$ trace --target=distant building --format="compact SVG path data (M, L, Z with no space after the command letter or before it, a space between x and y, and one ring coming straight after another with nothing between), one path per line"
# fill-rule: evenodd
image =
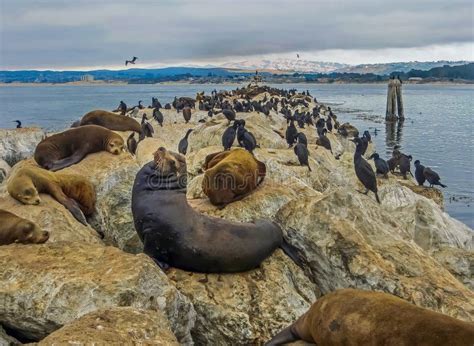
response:
M82 75L81 77L81 81L89 82L94 81L94 77L92 75L86 74L87 75Z
M407 81L422 81L422 78L420 77L411 77L407 79L409 80Z

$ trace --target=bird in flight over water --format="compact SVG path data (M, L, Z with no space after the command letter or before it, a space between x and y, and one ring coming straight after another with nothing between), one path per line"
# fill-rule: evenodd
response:
M132 59L133 60L127 60L125 61L125 65L126 67L129 63L131 64L135 64L135 62L138 58L134 56Z

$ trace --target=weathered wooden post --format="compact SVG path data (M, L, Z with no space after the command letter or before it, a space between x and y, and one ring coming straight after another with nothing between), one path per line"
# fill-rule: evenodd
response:
M397 77L395 85L396 90L397 106L397 111L399 120L403 121L404 119L404 112L402 94L402 82L399 77Z
M402 84L400 79L390 78L388 85L387 97L386 116L386 121L391 121L404 120L404 113L403 106L402 93L401 88ZM396 117L398 113L398 118Z

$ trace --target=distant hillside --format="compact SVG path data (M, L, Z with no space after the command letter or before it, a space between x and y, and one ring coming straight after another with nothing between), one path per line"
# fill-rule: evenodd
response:
M349 65L345 64L331 62L311 61L299 59L282 59L270 60L266 59L262 60L246 60L238 62L232 62L221 65L221 67L237 69L257 70L272 70L281 71L304 72L312 72L325 73L332 72L345 67L349 67Z
M428 79L432 78L439 79L457 79L474 80L474 63L470 63L465 65L455 66L450 66L446 65L441 67L436 67L431 69L427 71L419 70L414 69L406 73L402 72L393 72L392 75L400 75L402 79L407 79L413 77L418 77Z
M379 75L389 75L395 71L402 72L408 72L412 70L429 70L436 67L442 67L446 65L451 66L463 65L469 63L468 61L444 61L422 62L415 61L413 62L399 62L379 64L367 64L352 66L344 67L340 69L335 70L334 72L346 73L355 73L364 74L371 73Z

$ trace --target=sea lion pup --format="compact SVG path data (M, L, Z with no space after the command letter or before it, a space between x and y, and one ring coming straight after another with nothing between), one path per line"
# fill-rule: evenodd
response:
M14 243L29 244L40 244L46 242L49 238L49 232L41 230L36 224L7 211L0 209L0 245L6 245Z
M84 215L90 215L95 211L96 195L94 186L86 179L78 175L51 172L36 166L26 166L18 169L9 179L7 183L7 191L13 198L24 204L31 205L38 205L41 201L39 194L45 193L50 195L69 210L77 220L87 226L87 222Z
M134 118L127 117L103 110L94 110L84 115L80 122L80 126L89 125L96 125L104 127L111 130L118 131L134 131L140 134L141 130L141 126Z
M209 197L211 204L219 206L224 206L232 202L242 199L253 191L264 180L266 173L266 167L264 163L259 161L248 151L241 149L220 152L208 155L205 160L204 166L205 172L202 186L203 192Z
M254 223L233 222L203 215L193 209L188 203L186 197L186 186L176 166L175 158L164 148L160 148L157 153L160 162L158 166L153 162L146 164L138 173L135 180L132 193L132 212L136 230L144 245L144 252L153 259L163 268L171 266L190 271L209 273L227 273L247 271L259 266L262 261L272 254L275 249L283 245L282 230L275 224L268 221L258 220Z
M316 301L307 312L300 317L297 321L276 335L265 345L282 345L293 341L302 340L320 345L433 345L472 346L474 342L474 323L465 322L443 314L419 307L391 294L353 289L341 289L327 294Z
M110 130L100 126L94 125L85 125L77 128L73 128L46 138L41 141L37 146L35 150L34 157L35 161L43 168L53 171L59 170L80 162L87 154L103 151L109 152L115 155L119 155L124 150L124 141L122 137Z

